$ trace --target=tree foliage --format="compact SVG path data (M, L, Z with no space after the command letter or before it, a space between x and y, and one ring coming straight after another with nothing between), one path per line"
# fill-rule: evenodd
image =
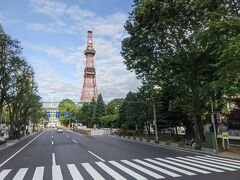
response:
M71 125L71 124L73 120L73 116L76 115L77 115L78 109L74 102L72 100L68 99L65 99L60 102L58 107L60 112L60 117L59 119L61 123L62 124L66 126ZM65 112L66 113L68 112L70 116L68 117L70 118L66 118L65 116Z
M96 126L100 128L101 127L101 123L100 118L105 115L106 115L105 106L101 93L98 96L96 104L94 110L92 117L92 121L94 125L95 124L98 125Z
M122 55L125 59L124 62L129 70L135 72L138 78L142 79L143 82L153 87L156 85L160 86L165 91L170 87L176 90L173 94L168 94L170 100L160 102L162 111L167 112L171 109L170 114L166 117L162 117L168 124L176 118L174 114L176 109L180 109L180 114L185 113L185 117L189 117L194 123L195 136L198 144L200 144L200 136L202 132L203 117L206 111L210 111L210 100L214 101L214 106L221 110L224 104L224 95L236 95L239 91L239 73L238 69L239 63L239 4L236 0L230 1L203 1L175 0L171 1L151 0L135 0L132 11L124 27L130 36L123 39L122 44Z
M33 125L33 130L35 129L35 125L38 124L43 115L42 110L41 98L38 94L37 85L34 78L34 72L32 68L25 59L21 57L21 49L20 42L11 38L11 37L4 33L0 33L0 124L2 123L3 111L4 108L4 117L5 123L10 124L10 138L19 137L27 132L26 126L32 123Z

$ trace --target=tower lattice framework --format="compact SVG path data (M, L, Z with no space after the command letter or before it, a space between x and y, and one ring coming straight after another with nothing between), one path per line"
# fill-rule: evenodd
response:
M92 35L92 31L88 31L87 36L87 47L84 53L86 57L86 66L84 70L84 79L82 91L81 98L81 102L91 102L92 98L93 99L96 101L98 96L98 92L96 82L96 73L94 65L94 56L96 52L94 48L93 47Z

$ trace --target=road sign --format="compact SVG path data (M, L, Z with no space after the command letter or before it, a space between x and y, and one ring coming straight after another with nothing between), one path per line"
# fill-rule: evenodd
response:
M46 112L45 114L46 118L50 118L50 112Z
M65 118L67 118L67 120L70 116L69 112L65 112Z
M219 112L215 112L211 115L213 115L215 121L219 124L222 122L222 118L220 113Z
M59 118L60 116L60 112L56 112L56 117Z
M217 122L220 124L222 121L221 114L219 113L217 113L216 118L217 118Z

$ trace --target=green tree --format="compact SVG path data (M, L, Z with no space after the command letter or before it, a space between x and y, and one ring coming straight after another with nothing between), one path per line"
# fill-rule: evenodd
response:
M107 115L100 117L101 124L105 127L107 128L111 127L111 128L115 126L116 121L119 119L119 115L117 114L113 114L115 115Z
M73 115L78 113L78 108L72 100L68 99L65 99L60 102L58 107L61 114L59 119L61 123L62 124L66 126L71 126L72 120ZM70 117L68 118L65 117L65 113L68 112L70 115Z
M101 93L98 96L96 104L94 110L93 114L92 119L93 124L97 125L98 129L99 128L101 127L101 123L100 118L105 115L106 115L105 106Z
M217 1L191 1L185 0L179 1L177 0L165 2L156 0L136 0L129 18L125 24L125 28L129 34L122 42L122 54L128 69L135 71L138 77L147 82L153 85L164 86L169 84L185 93L179 96L192 106L188 106L194 125L196 141L200 146L200 135L199 131L201 122L201 106L208 100L210 83L213 80L211 75L215 70L212 65L213 59L207 54L203 52L199 48L195 35L201 26L203 16L208 11L213 11L219 7Z
M20 69L16 69L18 68L18 61L16 61L16 57L20 55L21 51L21 49L19 41L13 39L9 36L7 34L1 33L0 34L0 125L2 122L2 114L4 105L6 105L6 102L9 91L11 87L15 86L14 81L14 76L17 72Z
M108 115L114 115L119 113L119 110L121 105L123 101L124 100L120 98L116 98L112 100L107 104L106 105L106 111Z
M89 103L84 103L83 106L79 107L78 116L79 121L78 122L83 124L84 125L85 125L90 128L94 127L93 126L93 124L92 119L95 106L96 102L93 100Z

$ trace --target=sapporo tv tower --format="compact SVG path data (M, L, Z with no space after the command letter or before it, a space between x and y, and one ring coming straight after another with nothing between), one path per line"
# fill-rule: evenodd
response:
M96 52L94 48L93 49L92 35L92 31L88 31L87 34L87 47L84 53L86 57L86 66L84 72L84 79L82 92L81 97L81 102L91 102L93 98L96 102L98 96L98 92L96 82L96 73L94 65L94 56Z

